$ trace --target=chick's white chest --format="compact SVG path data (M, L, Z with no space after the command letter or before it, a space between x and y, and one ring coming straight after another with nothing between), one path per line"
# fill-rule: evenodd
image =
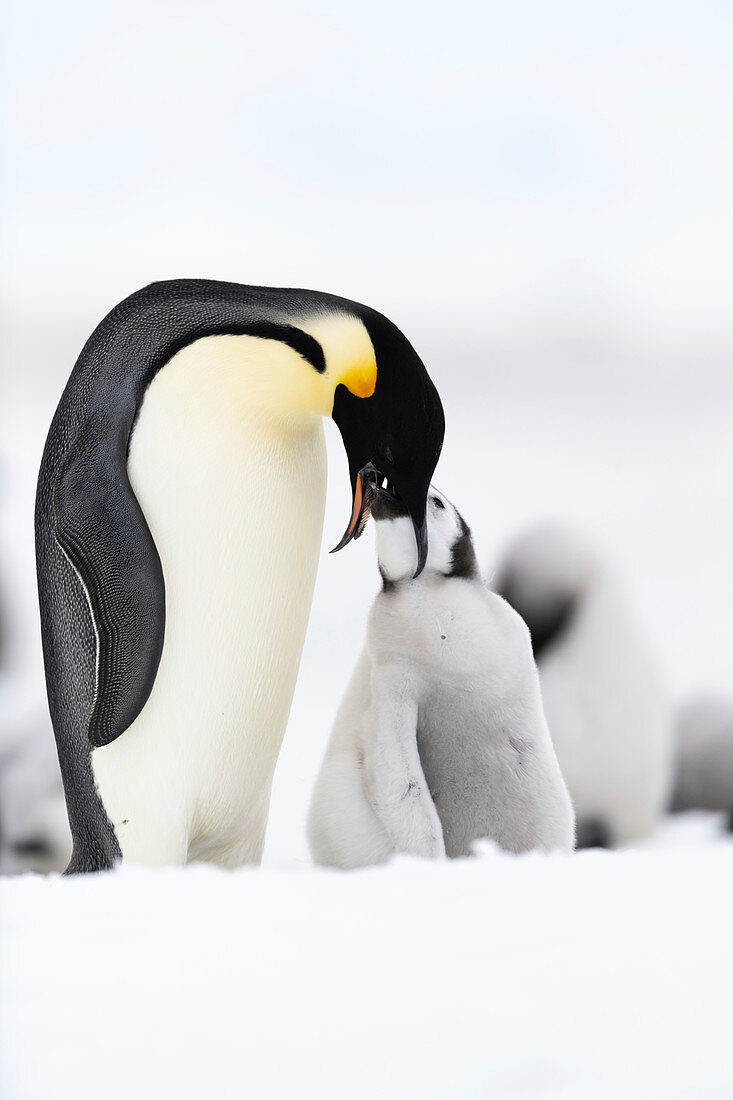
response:
M380 596L373 607L368 634L369 653L375 663L402 661L421 668L429 684L434 677L446 676L453 683L465 677L485 676L503 642L503 632L485 601L483 590L462 579L440 579L429 583L413 586Z

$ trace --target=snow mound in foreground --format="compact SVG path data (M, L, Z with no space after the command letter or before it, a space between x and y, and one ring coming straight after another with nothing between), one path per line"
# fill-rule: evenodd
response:
M29 877L2 882L3 1096L8 1100L181 1097L260 1098L516 1098L617 1100L621 1097L694 1098L731 1095L730 1018L732 844L720 843L623 852L510 858L484 846L476 859L439 865L399 858L385 868L356 872L245 870L229 873L202 866L160 872L129 868L99 876L66 880Z

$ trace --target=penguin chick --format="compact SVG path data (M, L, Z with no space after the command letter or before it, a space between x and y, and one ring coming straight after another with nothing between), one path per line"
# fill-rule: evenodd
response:
M728 830L733 832L733 704L728 700L713 696L691 699L680 708L676 721L676 774L671 806L673 812L695 809L728 812Z
M347 869L382 862L395 852L438 858L466 856L476 838L490 838L508 852L573 848L573 811L547 729L527 627L508 604L482 584L469 528L454 506L431 485L428 500L428 555L424 572L415 579L417 560L412 525L404 505L388 488L378 489L372 506L383 587L372 607L368 621L366 644L339 710L311 804L308 832L313 858L319 863Z
M569 789L577 818L578 847L614 846L651 833L667 803L671 777L671 732L664 693L651 653L620 582L609 565L572 532L557 524L544 524L525 533L509 548L492 586L523 617L530 630L541 683L545 712L560 765Z

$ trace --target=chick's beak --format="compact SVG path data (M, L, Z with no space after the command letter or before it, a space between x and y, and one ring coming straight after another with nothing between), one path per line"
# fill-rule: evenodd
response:
M415 578L423 571L427 559L428 547L427 524L425 513L425 498L415 511L399 496L393 483L381 473L372 462L368 462L356 475L351 516L345 532L340 541L330 552L334 553L340 550L353 539L359 539L365 528L377 495L387 498L393 506L397 506L395 514L410 515L415 535L418 559Z

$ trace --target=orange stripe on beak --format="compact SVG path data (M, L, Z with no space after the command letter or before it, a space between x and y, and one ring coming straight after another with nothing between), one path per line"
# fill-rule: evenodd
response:
M365 503L364 494L364 478L361 470L357 477L354 492L353 506L349 524L339 544L329 552L333 553L341 549L351 541L359 533L359 526Z

